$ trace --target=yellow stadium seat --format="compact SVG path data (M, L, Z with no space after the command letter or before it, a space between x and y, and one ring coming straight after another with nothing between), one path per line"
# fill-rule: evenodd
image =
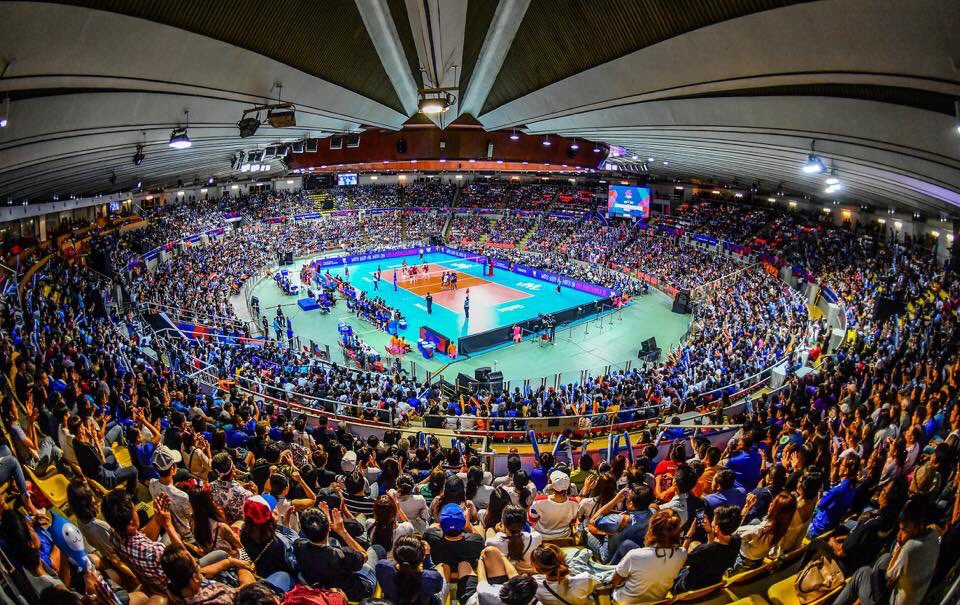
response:
M769 605L767 601L762 597L758 595L752 594L748 596L737 600L728 605Z
M63 474L58 472L51 474L44 478L38 477L29 467L23 466L28 473L28 477L55 506L62 509L66 509L67 503L67 489L69 482Z
M699 589L689 591L676 595L673 600L674 603L680 603L697 601L723 589L725 585L724 581L716 584Z
M129 451L126 447L115 444L112 448L115 457L119 465L123 467L127 467L132 466L132 462Z

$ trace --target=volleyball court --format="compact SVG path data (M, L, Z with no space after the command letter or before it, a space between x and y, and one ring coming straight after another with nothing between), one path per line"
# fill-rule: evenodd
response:
M502 303L528 298L533 295L479 276L466 273L462 270L464 264L471 264L486 269L486 257L471 257L469 258L455 258L448 261L430 262L407 266L407 272L398 267L398 286L420 297L425 297L429 292L435 304L459 313L462 312L468 290L475 313L480 313ZM455 276L455 282L450 281L451 274Z

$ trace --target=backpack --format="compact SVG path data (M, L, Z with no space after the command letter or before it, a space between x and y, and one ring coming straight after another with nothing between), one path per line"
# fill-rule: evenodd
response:
M804 604L813 602L830 593L844 584L844 575L836 560L826 556L820 556L808 563L799 573L795 582L795 591L799 603Z
M347 599L344 593L337 589L326 589L309 587L303 584L297 584L295 587L286 593L282 601L283 605L348 605Z

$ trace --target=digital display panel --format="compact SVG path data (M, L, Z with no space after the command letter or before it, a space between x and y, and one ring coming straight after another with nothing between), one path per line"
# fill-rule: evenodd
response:
M608 192L608 216L612 217L621 216L639 218L648 218L650 213L651 192L649 188L632 186L616 185L610 185Z
M345 173L337 175L338 183L339 186L348 186L357 185L358 181L358 175L355 173Z

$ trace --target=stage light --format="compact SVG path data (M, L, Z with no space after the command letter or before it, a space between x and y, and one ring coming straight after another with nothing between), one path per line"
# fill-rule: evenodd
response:
M830 175L826 178L825 183L828 185L836 185L840 184L840 180L838 177L838 172L835 166L831 168Z
M143 153L143 145L138 144L136 152L133 158L133 162L135 166L140 166L146 157Z
M768 202L776 202L776 198L774 197L768 197Z
M181 190L179 191L177 191L177 196L183 196L185 192Z
M573 142L570 146L570 149L575 151L579 149L579 146L575 138Z
M667 161L663 161L662 164L666 166L667 165L669 165L669 162Z
M419 91L418 112L429 115L436 115L448 111L457 98L444 89L424 89Z
M259 119L259 111L256 117L245 117L247 113L244 113L244 117L236 123L239 130L239 136L242 138L247 138L253 136L257 131L261 123Z
M208 189L206 188L201 188L200 191L201 194L206 194L208 191Z
M142 185L142 181L138 180L139 181L136 181L135 189L141 189Z
M814 152L815 140L811 142L811 153L808 155L807 160L802 167L802 171L807 174L817 174L823 172L825 169L823 162Z
M207 182L209 183L207 184L213 184L215 181L214 177L209 177Z
M824 169L823 161L814 154L809 154L807 160L803 166L802 171L807 174L816 174L822 172Z
M639 156L637 155L632 155L631 158L632 160L637 161L639 158Z
M515 128L510 135L510 139L514 141L519 140L520 137Z
M653 157L648 157L648 162L654 162L655 160L655 158Z
M268 111L267 117L267 121L272 127L277 128L291 127L296 125L295 112L295 108L292 104L284 103L276 106Z
M836 192L842 189L842 187L838 182L837 184L833 184L826 187L824 191L827 194L831 194Z
M542 145L548 147L552 145L552 143L549 138L549 136L548 136L546 137L545 137L542 143Z
M955 111L956 125L955 127L959 135L960 133L960 99L955 100ZM4 126L6 122L0 123L0 127ZM6 102L9 103L9 98Z
M240 165L240 172L249 172L251 168L250 164L245 163Z
M0 128L7 127L10 110L10 100L9 96L4 98L2 105L0 105Z
M176 149L183 149L191 147L192 143L187 133L187 130L189 126L189 110L183 110L186 117L186 126L182 127L179 126L173 129L169 142L169 146Z

